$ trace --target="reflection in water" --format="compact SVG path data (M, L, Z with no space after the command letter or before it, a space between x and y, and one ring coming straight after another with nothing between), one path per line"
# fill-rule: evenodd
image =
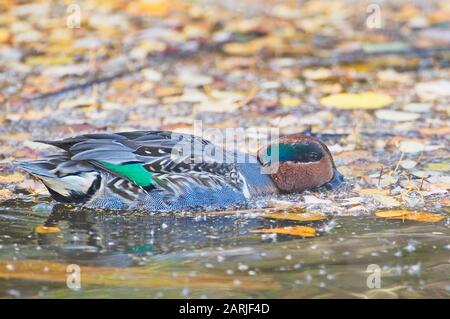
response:
M35 210L31 204L18 206L9 204L0 210L0 264L13 267L16 261L38 260L42 262L75 263L103 274L110 281L98 282L95 277L90 279L95 285L86 284L81 292L72 292L61 283L40 282L18 276L8 277L13 271L0 270L0 281L0 295L11 296L18 291L21 296L76 297L124 297L132 295L138 297L271 297L275 298L290 297L383 297L449 297L450 250L450 233L447 221L433 224L384 220L368 216L336 218L314 223L299 223L317 228L319 237L307 238L255 234L249 230L300 224L295 222L269 220L261 217L258 210L226 215L122 214L70 209L64 206L57 206L47 210ZM382 268L382 289L374 290L367 288L367 267L375 263ZM32 230L38 225L59 227L59 233L37 234ZM180 280L180 275L195 276L196 280ZM126 276L126 285L113 279ZM25 263L20 266L30 272L35 271Z

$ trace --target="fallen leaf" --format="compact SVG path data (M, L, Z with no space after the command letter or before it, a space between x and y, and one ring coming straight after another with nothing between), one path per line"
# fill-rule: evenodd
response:
M412 160L407 159L405 160L400 161L400 163L399 163L402 168L406 169L410 169L414 168L417 164L417 162Z
M374 194L373 199L381 204L386 207L397 207L401 205L400 202L393 197L392 196L380 195L375 195Z
M424 135L449 135L450 133L450 126L441 126L443 127L433 128L427 128L419 129L419 132Z
M21 141L28 140L31 138L31 134L23 132L19 132L17 133L10 133L0 134L0 141Z
M283 220L300 221L306 222L309 221L317 221L326 219L325 215L321 213L308 212L300 213L296 213L291 212L287 213L270 213L263 216L264 218L275 219Z
M367 44L363 46L363 50L368 53L371 54L389 52L401 52L406 51L412 47L408 44L403 42L389 42L387 43L383 43Z
M379 110L375 112L376 117L379 119L389 121L394 121L398 122L405 121L413 121L419 118L420 116L419 114L415 113L398 111L390 110Z
M353 150L351 151L344 151L334 155L334 159L338 166L339 165L345 165L349 164L358 160L372 158L372 154L370 152L363 150Z
M450 96L450 81L444 80L438 80L436 81L424 82L416 84L415 90L420 98L424 100L431 100L436 99L442 97L446 97Z
M8 189L0 189L0 200L4 200L8 199L12 197L12 192Z
M321 80L326 80L331 78L336 74L332 72L332 70L325 68L319 68L317 69L307 69L303 71L303 75L306 79L318 81Z
M59 109L68 109L86 107L96 104L96 100L95 96L81 96L74 99L68 99L61 101L61 102L58 106Z
M148 15L156 17L164 17L168 15L171 9L174 5L176 1L150 0L142 0L133 2L135 1L129 3L128 9L132 14L139 15Z
M397 219L417 221L424 222L438 222L444 219L445 217L438 214L426 212L419 211L397 210L389 210L385 211L379 211L374 214L378 217L390 219Z
M384 94L371 92L366 92L364 93L359 93L355 94L351 93L342 93L330 95L321 99L320 103L326 106L333 108L344 110L362 109L363 110L372 110L382 108L387 106L391 104L394 100L389 96Z
M3 43L8 41L10 37L11 33L10 35L9 29L8 31L6 28L0 28L0 43Z
M302 101L301 99L293 97L284 97L286 98L281 98L280 101L281 105L285 107L294 107L299 105Z
M450 170L450 163L428 163L426 167L428 169L434 171L445 171L449 172Z
M406 104L403 108L404 111L420 113L426 113L430 111L432 107L432 105L431 104L423 103L408 103L410 104Z
M385 211L381 211L375 212L375 214L377 217L386 218L395 218L404 216L408 214L408 211L404 210L387 210Z
M252 230L252 232L263 233L272 233L289 235L305 237L315 237L317 231L313 228L304 226L289 226L291 227L274 228L264 229Z
M0 175L0 184L14 183L18 183L23 181L25 179L24 175L23 175L19 173L12 173L14 174L6 175Z
M401 141L399 144L399 149L401 152L408 153L417 153L421 152L434 151L441 148L445 148L444 147L443 145L428 145L424 143L417 142L411 141Z
M31 56L33 57L28 57L25 62L26 64L34 66L35 65L49 65L68 64L73 63L73 58L69 56Z
M359 191L359 195L389 195L389 190L381 189L362 189Z
M44 234L57 233L61 231L58 227L56 227L40 225L35 227L35 232L39 234Z

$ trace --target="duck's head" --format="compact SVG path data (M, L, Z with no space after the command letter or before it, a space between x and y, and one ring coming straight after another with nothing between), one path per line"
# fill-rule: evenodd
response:
M270 173L274 182L279 189L284 192L298 192L319 187L325 185L332 187L336 187L343 182L343 176L337 171L331 154L326 145L318 139L313 137L300 134L294 134L281 137L278 141L260 149L258 153L258 159L264 166L271 168Z

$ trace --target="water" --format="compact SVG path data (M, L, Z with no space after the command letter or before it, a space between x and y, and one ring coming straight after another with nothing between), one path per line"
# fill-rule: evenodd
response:
M83 298L89 297L128 298L248 298L446 298L450 297L450 232L448 219L435 223L379 219L369 215L330 218L324 221L303 223L264 219L261 209L250 210L224 214L168 214L118 213L77 210L62 206L51 207L48 203L19 202L4 202L0 208L0 297ZM304 225L318 228L318 238L304 238L282 235L275 236L250 232L255 229L288 225ZM81 289L75 290L67 288L67 267L71 264L78 264L81 270ZM368 288L368 276L376 273L367 271L369 264L381 271L380 288ZM56 226L61 230L55 233L41 234L34 232L37 225ZM370 276L369 283L375 283Z

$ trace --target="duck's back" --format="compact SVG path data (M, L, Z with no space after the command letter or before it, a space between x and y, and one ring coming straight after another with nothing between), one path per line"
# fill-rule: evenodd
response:
M160 131L140 131L112 134L89 134L63 140L44 143L56 146L64 150L62 154L52 156L42 160L24 163L20 166L41 179L55 199L61 202L74 203L94 208L125 209L143 209L153 211L163 211L209 209L213 210L228 208L233 205L243 205L248 197L272 191L274 187L269 176L264 176L259 173L260 167L259 163L225 163L217 158L218 148L208 141L192 135Z

